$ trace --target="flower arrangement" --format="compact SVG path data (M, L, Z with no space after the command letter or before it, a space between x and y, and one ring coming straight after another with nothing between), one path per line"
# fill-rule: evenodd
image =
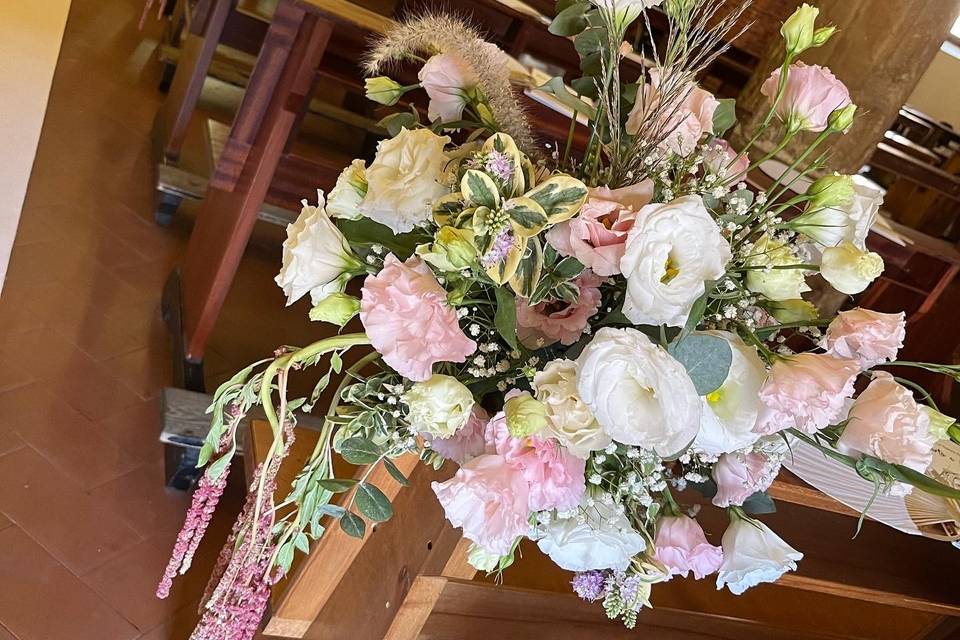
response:
M556 79L543 86L573 112L569 139L542 151L508 84L508 59L459 20L432 14L404 23L375 46L366 64L372 76L399 64L419 64L419 83L406 86L384 75L367 79L368 97L390 106L418 87L429 97L425 121L416 107L383 120L389 132L369 166L357 159L288 229L278 281L291 303L310 294L312 319L342 327L358 314L365 333L342 333L302 348L285 347L240 372L217 390L200 463L206 467L158 594L187 568L224 486L241 420L254 405L262 405L276 437L212 577L195 638L252 638L273 584L329 525L363 538L367 522L390 518L391 502L367 477L335 478L333 455L357 465L383 465L398 483L407 481L391 459L411 454L436 467L450 460L460 468L451 479L432 486L449 519L472 543L469 561L480 570L500 573L512 563L520 540L529 538L560 567L575 572L573 590L632 627L654 584L678 576L715 579L736 594L796 568L801 554L752 516L771 508L767 493L791 441L802 440L855 469L880 492L924 491L957 498L957 492L925 476L935 442L960 433L922 389L881 369L888 364L919 367L959 378L959 367L898 361L905 316L857 308L826 319L803 296L816 274L844 294L859 294L883 271L882 259L864 246L881 198L851 176L827 173L823 142L852 128L856 108L843 84L827 69L798 62L798 55L829 40L835 29L816 26L817 10L805 4L783 24L785 60L763 86L770 112L738 152L722 137L735 123L733 105L696 86L695 76L725 48L740 12L715 20L716 0L597 0L564 4L550 30L573 39L588 71L569 88ZM316 449L281 502L274 501L276 472L292 440L297 411L313 411L333 376L340 375ZM626 29L655 4L668 16L668 38L639 77L620 81ZM747 187L746 176L803 131L813 140L784 175L765 191ZM700 506L679 504L681 490L694 486L731 517L720 546L709 543L695 516ZM328 368L309 397L287 399L288 377L325 361ZM588 118L590 136L582 156L572 148L578 113ZM773 149L751 162L750 152L768 129L781 135ZM794 194L790 176L819 176L803 194ZM343 354L356 347L367 353L345 368ZM359 298L346 291L353 279L363 278Z

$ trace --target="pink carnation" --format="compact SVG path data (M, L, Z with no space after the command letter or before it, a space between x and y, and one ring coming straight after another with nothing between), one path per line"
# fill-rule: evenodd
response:
M476 343L465 335L459 326L456 311L447 305L447 295L428 266L416 256L402 263L392 254L388 254L384 262L384 267L378 274L367 276L362 289L360 317L373 347L382 355L385 362L404 377L414 381L426 381L431 375L434 362L464 362L476 349Z
M726 184L735 183L745 179L750 162L747 154L738 154L726 140L718 138L711 141L706 147L704 154L704 165L706 172L720 177Z
M898 383L887 372L876 372L872 381L853 403L847 424L837 443L837 449L844 453L872 455L891 463L900 464L923 473L932 462L932 450L938 438L930 431L930 414L916 402L911 391Z
M565 345L570 345L576 342L584 332L590 317L597 313L601 299L599 285L604 281L590 271L586 271L572 282L579 288L579 297L577 303L571 304L561 301L545 301L531 307L524 299L518 297L516 306L517 324L517 335L525 347L532 349L541 348L558 341Z
M521 472L499 455L482 455L469 461L460 468L452 479L442 483L434 482L432 487L444 509L447 518L455 527L462 527L464 536L494 554L505 555L509 553L516 538L526 533L529 527L529 489Z
M882 313L866 309L858 308L849 311L841 312L830 324L827 330L824 345L828 353L836 357L858 359L862 369L866 370L878 364L895 359L905 337L905 320L904 313L892 314Z
M797 62L790 66L784 93L776 109L777 114L786 124L795 126L799 130L821 132L827 128L829 115L835 110L849 105L851 101L848 88L825 67ZM773 101L777 93L781 72L778 67L762 85L761 93Z
M488 423L486 434L488 443L495 447L496 452L522 473L529 485L530 511L537 511L553 509L566 510L575 508L580 502L585 491L585 460L572 455L556 439L537 436L515 438L509 434L504 413L499 411Z
M663 517L659 520L655 541L656 552L655 557L667 567L670 576L679 575L685 577L693 570L694 577L699 580L718 570L723 558L722 548L709 544L701 527L694 519L684 515Z
M445 458L461 465L468 461L485 453L494 453L493 445L488 445L485 438L485 432L489 418L487 412L475 403L467 423L451 437L443 438L433 438L429 443L429 447Z
M653 191L653 181L645 180L638 184L614 190L604 187L590 189L590 197L581 209L579 216L556 225L547 232L546 239L561 255L574 257L600 276L613 276L621 273L619 264L625 250L626 236L633 226L637 211L651 200Z
M735 452L722 455L712 470L712 475L718 491L711 501L718 507L740 506L753 494L767 489L772 483L780 469L780 462L774 462L761 452Z
M795 428L810 434L841 420L846 400L853 394L855 378L860 371L859 363L855 360L810 353L801 353L776 362L771 369L768 380L760 390L762 405L754 431L763 434L772 434L788 428Z

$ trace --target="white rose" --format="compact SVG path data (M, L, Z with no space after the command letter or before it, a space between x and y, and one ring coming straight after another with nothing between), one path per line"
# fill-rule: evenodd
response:
M309 292L314 305L318 304L331 294L343 291L351 271L362 267L362 263L352 252L346 239L325 213L323 194L318 192L319 204L311 207L304 200L302 211L295 222L287 226L287 238L283 244L282 267L275 280L287 296L287 305L292 304Z
M806 270L792 267L804 262L792 252L790 246L767 235L763 235L753 246L745 263L749 267L761 267L748 270L745 281L748 290L763 295L770 300L783 301L801 298L803 292L810 291L810 287L806 284Z
M821 261L821 274L836 290L849 295L857 294L865 290L884 270L884 262L879 254L862 250L849 241L844 241L837 246L825 249Z
M645 539L632 528L628 519L612 507L603 504L599 501L592 501L592 506L582 505L578 512L566 517L554 519L541 530L537 541L538 547L563 569L571 571L581 571L611 569L619 571L625 570L633 557L646 549Z
M358 219L362 217L359 207L367 191L365 161L361 159L356 159L347 167L339 175L335 185L328 195L326 210L330 216L339 218L352 219Z
M546 408L549 430L573 455L586 459L592 451L603 449L611 443L611 439L603 430L577 392L576 362L565 359L557 359L547 364L542 371L536 373L533 383L537 399L541 401Z
M759 392L767 377L765 365L753 346L746 345L738 335L724 331L705 331L704 333L722 338L731 345L732 359L727 378L719 388L701 399L704 409L700 429L693 446L710 455L718 455L745 448L753 444L761 435L753 431L761 405Z
M444 145L451 141L448 136L438 136L428 129L402 130L398 135L380 142L374 161L366 170L367 192L360 206L360 212L373 220L389 227L396 233L407 232L431 217L432 202L451 191L441 182L447 158L444 153Z
M413 431L432 435L441 438L449 438L465 426L470 416L474 403L474 399L469 389L453 377L441 374L434 374L425 381L415 383L403 396L403 401L408 407L408 420Z
M620 262L621 273L627 278L626 298L623 307L623 314L635 324L683 326L693 304L705 291L705 281L718 279L725 273L726 265L731 258L730 247L699 196L688 195L667 203L646 205L638 212L635 223L627 237L624 255Z
M733 516L732 521L722 537L723 561L718 574L716 582L718 590L727 586L732 593L739 595L757 584L775 581L786 572L797 569L796 562L803 558L803 554L792 548L765 525L755 520Z
M608 436L619 442L654 450L661 457L670 457L680 452L693 441L699 431L702 412L701 401L683 365L636 329L601 328L577 360L577 387L580 397L587 405Z

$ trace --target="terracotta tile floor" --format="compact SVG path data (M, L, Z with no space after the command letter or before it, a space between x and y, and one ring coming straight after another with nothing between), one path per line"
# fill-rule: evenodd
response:
M152 223L153 171L149 133L163 97L156 89L160 70L152 55L161 26L151 20L142 33L136 26L143 0L74 0L0 307L0 576L0 640L176 640L188 637L208 571L238 507L242 486L232 486L191 574L180 580L167 602L152 595L190 498L165 487L159 431L159 391L170 379L169 336L158 314L161 285L184 251L195 207L186 209L169 229ZM258 227L206 356L206 370L209 389L237 368L282 344L309 336L306 308L284 309L282 294L272 281L279 262L279 229Z

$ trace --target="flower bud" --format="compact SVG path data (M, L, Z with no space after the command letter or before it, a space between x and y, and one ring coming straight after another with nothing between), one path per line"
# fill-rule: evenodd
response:
M846 133L852 125L857 108L855 104L850 103L831 112L828 118L828 128L832 131Z
M814 32L811 48L815 48L823 46L832 36L836 32L837 27L833 25L819 28Z
M873 252L862 251L849 241L844 241L836 247L829 247L823 251L821 266L821 275L838 291L851 295L864 291L884 270L884 264L881 256Z
M926 405L920 405L920 409L926 413L930 419L930 432L936 440L950 439L949 432L951 427L955 425L957 420L938 411Z
M359 312L360 302L358 298L344 293L332 293L312 308L309 313L309 320L314 321L327 322L342 327Z
M405 91L403 86L386 76L378 76L380 77L369 78L365 80L365 85L366 97L373 101L384 105L391 106L396 104Z
M473 234L471 230L461 229L449 226L443 226L437 231L434 242L430 244L419 245L416 250L417 255L439 269L449 272L462 270L470 267L477 262L477 251L473 243Z
M833 174L819 178L809 187L806 194L809 198L808 205L808 211L826 208L843 208L851 206L855 193L853 178L849 175Z
M818 311L815 305L803 299L792 299L771 303L769 307L770 314L777 320L782 323L790 323L811 321L818 319L819 315Z
M783 23L780 31L785 40L786 50L789 54L797 55L805 50L814 46L815 24L816 19L819 14L819 9L804 3Z
M518 438L530 436L539 432L547 426L547 420L546 407L527 392L522 392L512 397L505 403L504 408L508 430L511 435Z

